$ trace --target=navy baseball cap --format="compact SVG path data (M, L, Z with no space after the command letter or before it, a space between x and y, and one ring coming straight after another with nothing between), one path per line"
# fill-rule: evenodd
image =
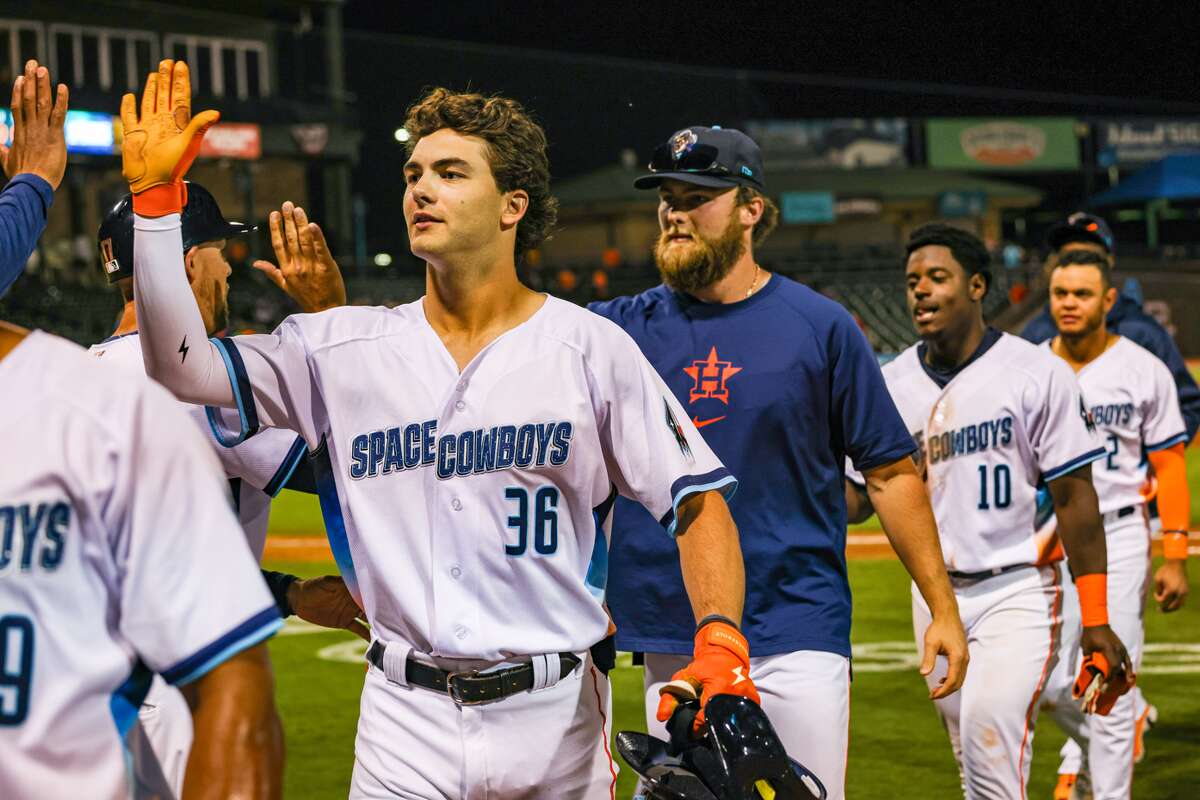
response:
M243 223L227 221L223 216L215 198L200 184L188 181L187 201L181 215L181 225L184 252L205 242L225 239L257 230L257 226L249 226ZM131 195L127 194L107 214L98 229L97 240L102 263L109 284L133 276L134 215Z
M656 148L649 165L650 174L639 176L633 184L639 189L650 189L658 187L664 179L674 179L702 186L721 187L749 186L760 191L764 190L764 173L760 148L751 138L739 130L714 127L693 126L678 131Z
M1058 223L1049 230L1046 240L1052 250L1057 250L1070 242L1091 242L1101 245L1110 256L1114 252L1115 240L1111 229L1103 218L1084 212L1077 212L1068 217L1066 221Z

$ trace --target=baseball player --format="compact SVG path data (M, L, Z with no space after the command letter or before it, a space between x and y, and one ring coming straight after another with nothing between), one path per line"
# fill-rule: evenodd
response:
M1153 317L1145 312L1137 301L1121 293L1106 317L1106 323L1109 330L1140 345L1160 358L1172 374L1190 442L1200 428L1200 390L1170 333ZM1078 250L1094 252L1105 256L1111 269L1115 268L1115 240L1110 227L1102 217L1083 212L1077 212L1051 228L1046 237L1051 251L1048 267L1066 253ZM1021 336L1035 343L1046 342L1058 334L1048 307L1021 330Z
M1090 426L1074 374L1048 351L983 325L982 304L990 279L988 251L974 235L945 225L929 224L914 231L907 244L906 280L908 305L921 341L882 368L887 385L908 427L921 444L923 466L949 573L967 631L972 666L959 694L934 701L952 742L966 798L1024 798L1039 698L1058 657L1062 601L1061 568L1037 547L1034 529L1035 499L1039 483L1048 486L1080 598L1083 628L1080 642L1084 655L1101 654L1111 667L1114 685L1133 673L1128 654L1108 623L1105 541L1089 467L1107 452ZM913 592L914 630L919 641L931 618L923 598ZM931 685L944 669L941 663L927 678Z
M697 126L679 130L656 150L648 174L636 180L638 188L658 190L660 237L654 255L665 284L636 296L593 305L592 309L620 324L635 340L723 462L742 477L742 489L730 507L741 536L748 582L745 632L755 655L749 667L765 708L788 751L815 772L833 798L843 798L849 723L851 599L845 563L846 529L842 473L847 454L869 475L870 489L890 537L936 614L925 641L925 670L930 670L939 651L951 655L950 677L933 694L946 697L961 685L967 645L939 548L933 514L911 457L916 448L884 386L874 354L848 313L840 305L756 263L753 249L772 229L779 213L765 194L760 148L741 131ZM644 653L647 726L664 738L659 692L688 661L693 624L686 612L684 581L670 558L670 543L652 534L658 521L633 501L617 500L609 599L620 649Z
M1135 670L1140 664L1144 634L1142 616L1148 580L1150 537L1143 493L1148 463L1156 478L1158 504L1164 526L1165 563L1155 574L1155 597L1165 613L1181 608L1188 592L1186 565L1190 503L1184 451L1187 436L1171 374L1159 358L1130 340L1106 330L1105 319L1118 297L1112 284L1107 257L1083 250L1063 254L1050 273L1050 310L1060 334L1044 345L1075 369L1094 423L1107 446L1104 458L1094 464L1093 477L1106 530L1109 610L1115 632L1128 644ZM1054 703L1057 717L1087 753L1085 761L1095 799L1129 798L1131 792L1137 707L1133 692L1121 697L1107 715L1083 715L1065 691L1077 669L1065 669ZM1075 664L1073 641L1079 632L1064 628L1064 661ZM1066 793L1082 766L1068 763L1058 792Z
M1105 318L1108 330L1144 347L1162 360L1172 374L1189 441L1193 439L1200 425L1200 392L1171 335L1155 318L1145 312L1137 301L1119 292L1117 299ZM1115 268L1115 239L1110 227L1102 217L1084 212L1077 212L1053 226L1047 233L1046 242L1050 250L1045 266L1050 268L1069 252L1089 252L1104 256L1111 269ZM1143 736L1158 715L1158 710L1146 700L1139 685L1132 689L1137 713L1135 744L1135 761L1144 757ZM1048 305L1021 332L1021 336L1036 343L1048 341L1058 334ZM1064 745L1060 769L1063 775L1075 775L1082 767L1082 752L1072 737ZM1064 587L1064 609L1068 621L1077 614L1077 603L1069 585ZM1147 503L1151 530L1161 529L1150 484L1151 501ZM1055 676L1065 689L1072 681L1065 669ZM1053 698L1059 693L1047 693Z
M265 544L271 499L286 485L308 453L303 439L288 431L269 428L231 448L220 447L218 430L210 426L203 406L185 406L188 413L210 441L229 480L241 526L256 560L261 558ZM226 239L253 230L242 223L226 221L213 197L201 184L188 183L188 200L181 218L185 270L207 331L213 335L227 325L227 281L231 270L222 253ZM107 214L98 231L98 246L108 282L119 286L125 305L115 334L88 350L110 368L127 370L146 381L133 296L134 215L130 195L124 198ZM181 792L192 734L191 718L182 695L156 678L139 713L139 722L174 796ZM295 611L310 621L326 622L329 593L316 591L321 579L298 582L277 573L265 573L276 595L281 581L292 599L281 604L281 613ZM289 287L304 310L315 311L345 303L344 283L335 267L305 280L293 279ZM277 252L286 256L280 213L271 214L271 229ZM289 237L298 240L298 230L307 230L306 221L297 227L293 207L284 208ZM355 633L366 634L352 617L339 627L354 626ZM342 609L349 606L348 595L343 591ZM327 253L317 228L319 250ZM280 259L286 269L294 260ZM320 609L309 608L316 602L323 602Z
M271 695L271 677L262 642L282 624L237 528L215 458L169 396L155 384L119 380L63 339L0 324L0 448L8 458L0 473L0 766L0 795L16 799L141 796L160 787L134 785L144 774L127 775L126 739L154 671L190 692L197 725L191 775L183 796L276 797L281 787L282 738ZM0 245L23 262L36 239L30 233L42 223L11 204L0 204ZM29 134L38 116L29 112L15 119L14 145L6 164L37 162L36 149L61 147L53 138ZM230 582L220 593L211 591L214 574ZM49 76L40 69L39 92L48 95ZM30 81L29 74L17 79L14 101Z
M745 639L738 630L744 586L736 531L723 498L736 485L628 336L595 314L524 288L516 278L515 258L542 239L555 219L544 134L515 101L434 89L407 113L411 152L404 169L404 209L412 251L427 262L427 293L420 301L395 308L344 308L290 317L272 334L207 342L180 268L179 195L189 149L216 112L198 114L182 131L174 120L187 118L187 67L164 61L143 98L140 120L128 95L122 109L126 130L146 130L143 146L125 149L125 172L134 190L136 294L148 372L185 400L238 409L244 428L260 424L298 430L325 465L317 480L342 574L366 611L373 633L358 729L351 797L614 797L616 768L609 753L608 680L590 663L589 648L605 637L610 622L603 606L611 508L618 492L639 499L676 538L698 626L696 658L684 677L706 698L727 692L755 699Z
M239 530L214 455L168 393L148 382L126 382L86 357L80 348L51 335L0 327L0 384L18 389L0 395L0 445L10 461L0 472L0 526L6 546L0 554L0 794L7 798L124 797L132 791L126 771L126 738L154 673L191 694L196 730L184 796L278 797L282 763L282 733L274 710L270 670L263 641L282 624ZM221 591L213 591L214 576L220 575Z

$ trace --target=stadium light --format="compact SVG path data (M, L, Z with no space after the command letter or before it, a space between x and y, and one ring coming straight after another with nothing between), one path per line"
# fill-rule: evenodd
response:
M396 141L402 144L408 142L411 137L410 133L403 127L398 127L393 134Z
M379 267L389 267L392 263L392 256L388 253L383 252L375 254L374 258L374 264Z

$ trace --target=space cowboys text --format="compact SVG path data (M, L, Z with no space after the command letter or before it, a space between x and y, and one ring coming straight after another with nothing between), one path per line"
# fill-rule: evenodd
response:
M490 427L438 435L436 419L359 434L352 439L349 475L354 480L435 465L437 478L443 479L508 469L528 469L532 467L562 466L568 459L573 428L571 422L559 421Z

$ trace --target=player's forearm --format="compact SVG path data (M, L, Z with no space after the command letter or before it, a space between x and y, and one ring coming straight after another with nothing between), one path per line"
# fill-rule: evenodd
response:
M847 478L844 482L844 493L847 510L847 523L856 524L864 522L873 514L874 510L869 495L864 487Z
M1105 535L1101 516L1098 509L1098 501L1091 478L1091 465L1087 465L1052 481L1048 485L1053 501L1059 534L1071 566L1072 575L1077 579L1084 575L1107 573L1107 555Z
M693 495L680 504L676 538L679 550L682 575L695 618L698 622L708 616L717 615L725 617L740 625L745 595L744 566L737 529L724 500L717 491L708 491Z
M135 217L134 257L135 269L135 297L138 323L143 345L142 351L147 374L165 386L180 399L190 403L230 407L234 405L233 394L223 360L208 340L203 321L185 274L179 214L170 214L156 218Z
M934 617L957 611L957 605L946 570L935 518L924 485L909 457L866 473L867 493L891 544L920 591Z
M274 686L265 645L258 645L229 660L198 681L195 688L194 737L186 771L182 800L239 798L270 799L281 797L284 750L282 728L274 706Z

